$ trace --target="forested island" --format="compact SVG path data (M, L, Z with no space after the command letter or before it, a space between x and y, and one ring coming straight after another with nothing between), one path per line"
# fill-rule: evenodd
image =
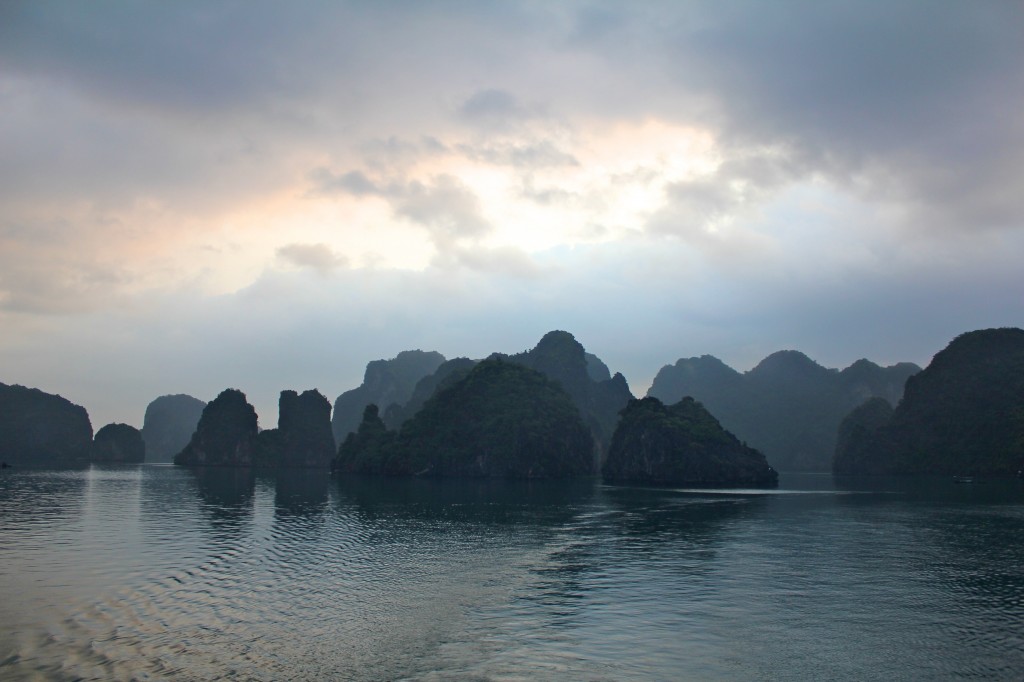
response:
M969 332L957 337L920 373L908 379L903 400L894 408L875 399L857 408L842 423L834 461L834 472L841 474L939 474L955 476L1016 476L1024 467L1024 331L1012 327Z
M484 359L448 358L434 351L411 350L368 364L363 383L331 402L316 390L280 392L278 428L260 430L255 410L241 390L227 389L208 404L189 395L162 395L147 406L142 431L126 424L108 424L94 434L85 408L37 389L0 384L0 459L9 466L79 466L94 462L129 463L172 460L182 466L314 469L339 475L498 478L600 477L613 484L740 486L774 486L778 470L820 469L822 460L837 474L919 474L1013 476L1024 467L1024 330L991 328L959 335L922 370L908 362L884 368L862 359L842 371L826 369L795 350L776 352L747 373L738 373L710 355L682 360L661 370L645 399L635 399L626 381L564 330L549 332L532 349L512 354L494 353Z

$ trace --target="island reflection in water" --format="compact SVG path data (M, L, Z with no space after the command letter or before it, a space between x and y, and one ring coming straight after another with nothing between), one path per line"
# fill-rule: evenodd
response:
M5 471L0 478L0 678L140 678L341 679L755 679L1020 678L1024 673L1024 491L1016 480L961 487L937 480L839 480L826 476L783 476L779 491L686 491L604 487L590 482L568 483L334 479L303 470L268 473L234 469L185 470L169 466L146 465L63 471Z

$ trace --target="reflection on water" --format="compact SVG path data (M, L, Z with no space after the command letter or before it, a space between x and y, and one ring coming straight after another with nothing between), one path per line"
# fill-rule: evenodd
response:
M71 471L2 472L0 488L0 679L35 679L458 679L865 679L973 677L1016 680L1024 674L1024 488L1014 480L964 486L943 480L840 480L825 476L784 477L777 492L651 490L577 483L331 479L310 471L191 470L145 464Z

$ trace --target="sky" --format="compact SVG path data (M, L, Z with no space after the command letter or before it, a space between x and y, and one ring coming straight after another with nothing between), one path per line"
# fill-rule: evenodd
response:
M605 2L391 2L70 2L0 1L0 380L60 394L88 409L95 429L113 420L141 427L146 404L159 395L184 392L209 401L228 386L246 391L265 428L275 426L279 391L317 388L330 399L360 383L366 362L416 348L469 358L528 349L553 328L567 330L643 394L662 365L708 353L743 371L778 349L798 349L825 366L843 368L862 356L884 365L907 360L923 365L962 331L1024 324L1024 4L1013 0Z

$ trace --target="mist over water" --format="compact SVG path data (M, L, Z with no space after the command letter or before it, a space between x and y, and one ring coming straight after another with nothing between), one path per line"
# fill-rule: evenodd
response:
M0 675L5 679L159 679L165 677L247 679L848 679L1021 678L1024 666L1024 489L1017 480L967 486L941 481L833 481L830 476L784 476L778 491L723 492L615 488L592 484L333 479L301 471L264 475L233 469L201 471L146 465L61 471L5 471L0 477Z

